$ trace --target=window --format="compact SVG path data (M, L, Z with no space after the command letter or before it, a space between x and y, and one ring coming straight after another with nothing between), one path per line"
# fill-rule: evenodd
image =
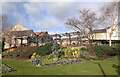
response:
M32 34L31 35L32 37Z

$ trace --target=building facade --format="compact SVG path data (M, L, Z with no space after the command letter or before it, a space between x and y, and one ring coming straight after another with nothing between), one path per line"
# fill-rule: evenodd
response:
M43 43L53 42L51 41L53 41L53 37L49 35L47 31L42 31L40 32L34 32L37 36L39 45Z
M106 27L106 29L98 29L98 30L93 30L93 39L95 41L103 42L104 41L105 42L106 41L107 43L109 43L110 38L111 38L111 41L113 42L113 41L117 43L120 42L120 27L119 26L113 26L113 27ZM110 37L110 34L111 34L111 37ZM112 33L112 34L111 34Z
M17 47L30 45L31 46L35 46L37 42L36 37L36 35L33 30L29 30L26 28L25 28L22 26L18 24L16 25L12 28L10 30L6 31L3 33L3 37L2 37L5 41L4 49L7 49L11 47Z

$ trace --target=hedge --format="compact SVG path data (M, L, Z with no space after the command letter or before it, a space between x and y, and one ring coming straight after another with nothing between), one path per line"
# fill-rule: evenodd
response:
M46 44L37 48L35 52L37 52L35 53L41 55L45 55L51 53L52 53L52 49L51 48L53 44L54 43L50 43Z
M4 57L9 57L15 55L16 55L16 57L20 56L20 52L16 51L14 52L10 52L4 55Z
M103 53L108 52L120 51L120 47L116 47L108 46L97 46L90 48L92 49L96 52L96 56L100 59L102 57Z
M86 51L88 52L88 48L83 47L79 50Z

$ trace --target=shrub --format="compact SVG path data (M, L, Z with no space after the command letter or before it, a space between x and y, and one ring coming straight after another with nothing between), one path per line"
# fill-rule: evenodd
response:
M48 59L51 59L55 57L54 54L50 54L48 57Z
M80 49L76 47L71 47L73 48L70 47L66 47L68 48L64 49L64 53L66 57L73 57L71 56L75 57L79 57L80 53Z
M45 55L49 53L52 53L52 49L51 48L53 44L54 43L49 43L47 44L46 44L37 48L36 50L36 54L43 55Z
M58 58L61 58L64 54L62 52L58 52L57 55Z
M118 51L120 51L120 46L115 49Z
M57 42L53 43L52 48L51 46L53 54L56 56L57 54L57 52L60 48L59 44Z
M59 52L60 53L63 55L64 55L64 48L60 47Z
M117 51L119 51L119 46L118 48L110 46L96 46L91 48L96 52L96 56L100 59L102 57L103 53L107 53Z
M2 54L3 54L3 56L8 53L10 52L14 52L15 50L15 48L13 48L5 50Z
M89 52L88 51L88 49L84 47L80 48L80 50L85 51Z
M31 57L32 60L35 59L36 53L33 53L33 55Z
M66 47L68 48L64 49L64 53L66 57L71 57L72 55L73 50L72 49L71 47Z
M10 52L4 55L4 57L15 56L17 57L20 56L20 52L16 51L12 52Z
M92 56L89 52L83 51L82 52L81 50L80 55L84 56L86 59L96 58L96 56Z
M40 59L42 57L40 55L36 55L35 58L36 59Z

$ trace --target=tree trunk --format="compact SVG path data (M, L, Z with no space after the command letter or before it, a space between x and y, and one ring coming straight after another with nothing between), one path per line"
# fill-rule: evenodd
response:
M93 33L92 35L91 46L92 48L93 44L92 45L93 42Z
M92 39L90 35L88 39L90 46L91 48L92 46L93 38L92 36Z
M69 44L71 47L71 37L69 33Z
M60 46L62 46L62 40L60 35L59 38Z
M110 34L109 46L111 46L111 36Z
M80 34L78 34L78 46L81 44L80 39Z
M90 40L90 47L92 47L92 40Z
M82 37L80 37L80 47L82 44Z
M2 40L2 53L4 51L5 39L4 37Z

